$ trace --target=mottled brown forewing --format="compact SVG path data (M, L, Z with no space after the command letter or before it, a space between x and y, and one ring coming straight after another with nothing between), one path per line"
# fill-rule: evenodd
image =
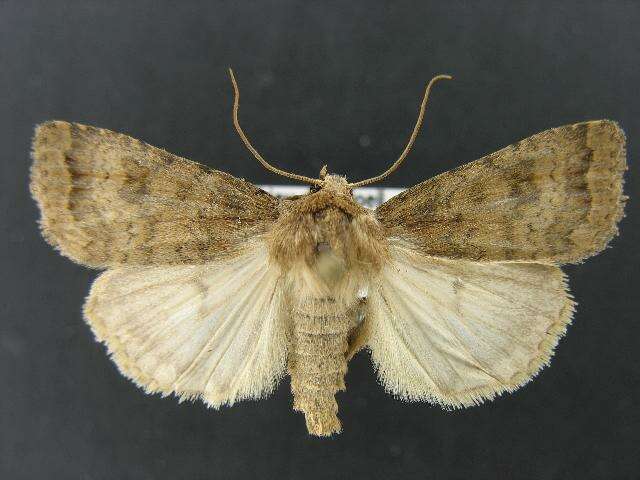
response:
M33 143L34 162L31 177L31 190L41 209L41 227L46 240L72 260L91 267L100 268L122 264L166 264L199 263L234 253L241 248L247 239L263 232L278 216L278 200L249 183L222 172L210 169L124 135L93 127L53 120L37 127Z
M391 199L377 209L377 217L390 235L408 239L422 252L429 255L480 260L530 260L560 263L578 262L602 250L617 232L617 223L622 218L625 199L622 189L626 158L624 133L614 121L600 120L559 127L542 132L507 147L497 152L421 183Z

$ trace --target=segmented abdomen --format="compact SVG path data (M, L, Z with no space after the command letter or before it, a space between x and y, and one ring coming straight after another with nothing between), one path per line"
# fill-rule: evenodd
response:
M291 337L291 348L288 361L288 370L291 377L291 386L294 399L294 409L304 412L309 433L321 436L327 436L341 431L341 425L337 415L338 408L335 398L335 392L345 389L344 379L347 369L348 336L356 324L355 316L350 309L338 307L332 298L317 298L295 305L291 311L292 328Z

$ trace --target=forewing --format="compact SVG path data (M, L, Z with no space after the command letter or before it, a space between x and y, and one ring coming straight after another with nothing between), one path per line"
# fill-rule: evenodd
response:
M41 210L41 227L45 238L65 255L79 263L96 268L127 264L137 265L202 263L236 252L246 240L264 232L277 216L278 200L249 183L222 172L209 169L127 136L102 129L53 120L37 127L33 144L33 164L31 178L31 190Z
M99 340L105 343L120 371L148 392L174 393L182 399L200 398L209 405L216 407L247 398L259 398L271 392L284 373L286 354L286 333L280 313L281 297L278 272L269 265L265 246L257 245L228 260L192 265L120 267L106 271L95 281L85 306L85 317Z
M367 318L368 345L381 382L388 391L406 400L422 400L448 407L468 406L480 403L506 391L513 391L527 382L548 364L558 341L565 331L573 313L573 303L567 292L563 274L558 266L524 262L480 262L429 257L414 251L410 246L395 240L390 245L390 261L380 274L380 286L369 293Z
M426 255L477 260L532 260L565 263L578 262L602 250L617 232L617 224L622 216L625 198L622 190L623 174L626 169L625 136L617 124L606 119L560 127L542 132L480 159L416 185L386 202L377 209L377 216L389 235L408 239Z

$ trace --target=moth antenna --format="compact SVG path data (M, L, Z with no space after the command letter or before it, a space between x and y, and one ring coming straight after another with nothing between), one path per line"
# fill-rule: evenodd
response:
M232 69L229 67L229 72L234 91L233 118L234 126L238 134L247 148L260 163L268 170L279 175L309 184L320 185L322 184L322 180L299 175L282 170L269 164L252 145L240 126L238 118L239 102L239 89Z
M450 81L453 77L449 75L437 75L431 79L427 86L421 103L417 120L411 135L406 146L400 156L386 171L379 175L374 177L357 182L348 184L350 188L356 188L371 184L382 180L398 169L407 156L413 145L423 122L425 112L431 88L437 81L445 79Z

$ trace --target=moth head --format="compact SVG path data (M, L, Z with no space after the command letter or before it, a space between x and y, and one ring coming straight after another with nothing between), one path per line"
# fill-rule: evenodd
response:
M267 169L279 175L312 185L312 192L322 189L338 189L337 192L351 193L352 189L364 186L381 181L396 170L402 163L410 151L422 124L428 99L433 84L442 79L453 79L448 75L438 75L432 78L426 87L420 107L417 121L407 144L400 156L386 171L379 175L353 183L349 183L342 177L335 175L327 175L326 165L320 171L320 178L313 178L288 172L275 167L265 160L253 146L243 131L238 121L239 99L239 89L233 71L229 68L230 75L234 91L233 118L234 127L247 148L260 163ZM340 180L335 179L340 178L344 180L344 186Z
M327 173L327 167L325 164L320 171L319 179L320 183L311 185L310 193L314 193L323 190L331 193L335 195L348 196L352 196L353 189L345 177L340 175Z

